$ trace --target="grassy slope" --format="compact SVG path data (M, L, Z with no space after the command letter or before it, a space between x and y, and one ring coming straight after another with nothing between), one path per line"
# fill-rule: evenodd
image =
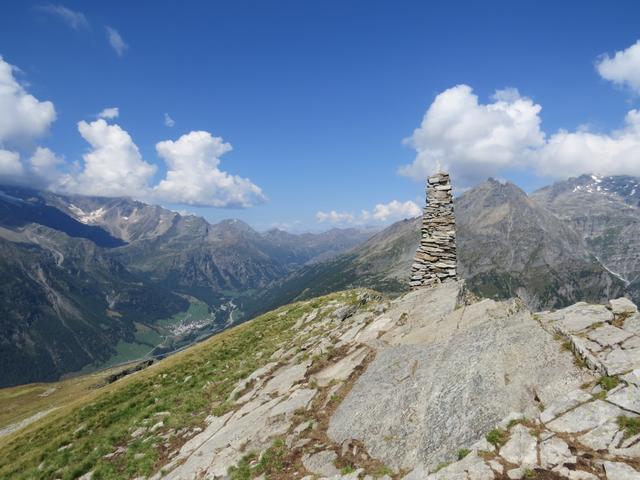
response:
M78 398L86 395L94 390L97 385L102 384L107 376L123 369L121 368L103 370L99 372L72 378L52 383L38 383L0 389L0 429L24 420L39 412L63 406Z
M169 451L185 440L172 437L165 439L160 436L172 430L187 430L204 424L204 419L211 414L221 414L231 407L225 401L237 381L268 362L271 354L285 342L292 340L295 333L290 327L302 315L333 299L355 303L358 291L350 291L286 306L215 336L204 342L168 358L145 370L107 386L92 391L21 431L0 439L0 478L23 479L55 478L73 479L88 471L94 471L94 480L124 478L150 474L163 464ZM170 412L162 427L132 441L131 434L137 427L154 425L163 417L153 416L160 412ZM127 453L110 459L103 458L123 445L128 445Z

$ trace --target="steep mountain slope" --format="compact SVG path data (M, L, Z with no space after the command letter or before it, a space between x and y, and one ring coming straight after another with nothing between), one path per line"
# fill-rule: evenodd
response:
M496 298L520 297L533 308L548 308L566 305L579 300L601 301L612 296L619 296L624 290L624 282L604 268L588 250L581 236L545 207L529 199L516 185L489 180L455 199L459 269L461 277L466 279L471 290L480 295ZM303 298L351 286L365 286L396 294L407 289L408 276L419 238L420 219L398 222L351 251L330 261L304 268L277 286L267 294L279 302L299 298Z
M111 252L130 269L165 287L195 296L213 306L219 306L232 299L240 315L243 302L247 301L253 290L265 287L289 274L303 265L341 253L368 238L374 232L366 229L335 229L319 234L291 234L274 228L261 234L240 220L226 220L213 225L202 218L192 215L182 215L162 208L123 198L67 196L45 193L45 200L85 224L100 227L128 244Z
M458 198L456 202L456 211L458 226L458 247L461 275L468 281L470 289L484 297L507 298L517 295L533 308L539 309L563 306L582 300L599 302L622 294L624 285L620 280L610 273L588 252L581 238L573 229L547 210L529 199L523 191L513 184L489 180Z
M571 226L584 240L589 250L599 259L602 264L628 284L628 288L637 297L640 287L640 179L626 176L602 177L591 175L583 175L536 191L531 195L532 199L555 213L558 217Z
M331 259L304 267L259 295L255 303L258 308L273 308L300 298L309 298L339 290L361 286L394 295L405 292L408 288L409 267L413 260L419 239L420 218L399 221L370 238L350 251Z
M15 229L31 224L39 224L63 232L73 238L85 238L102 247L110 248L125 245L124 241L110 234L102 228L85 224L46 203L43 197L36 192L28 189L11 187L3 187L0 191L0 225Z
M0 376L0 386L41 380L53 380L70 371L78 370L90 363L102 363L115 354L115 347L119 340L133 340L137 324L149 323L186 309L189 305L186 300L162 288L143 283L91 241L70 237L61 232L38 225L31 224L18 231L2 229L0 233L0 276L3 286L0 295L0 362L3 366Z
M263 289L306 263L343 251L365 238L370 233L353 229L298 236L275 230L262 234L240 221L228 220L213 226L200 217L179 214L162 208L123 198L65 196L18 187L0 187L0 278L6 287L0 295L0 311L5 314L0 321L0 359L5 367L0 374L0 386L28 381L49 380L91 364L100 365L107 361L118 362L141 356L151 351L162 353L209 335L245 318L245 303L252 300L255 289Z
M137 240L152 239L166 232L171 226L173 221L181 215L177 213L155 205L151 205L125 198L115 198L59 195L48 192L40 192L47 203L55 207L84 224L98 226L120 239L126 244Z
M342 480L370 477L438 480L532 478L545 479L576 478L610 480L638 477L639 440L637 430L640 353L640 318L635 305L625 299L612 300L607 306L581 303L556 312L533 314L519 301L461 301L468 297L460 283L451 282L432 288L419 290L389 301L367 290L347 291L284 306L106 386L98 384L93 392L34 421L31 425L0 438L0 477L16 479L73 478L117 479L146 477L155 479L242 478L300 479L309 476ZM32 394L25 389L11 389L11 395L29 399Z

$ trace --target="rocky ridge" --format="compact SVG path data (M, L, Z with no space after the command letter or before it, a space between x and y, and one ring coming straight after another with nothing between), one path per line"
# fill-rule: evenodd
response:
M449 282L434 288L417 290L390 302L369 291L360 292L356 302L342 303L339 298L300 317L293 328L298 332L290 342L281 346L262 367L237 383L228 400L231 409L221 415L208 417L206 425L171 455L153 479L248 478L264 475L268 478L427 478L431 480L546 478L621 480L640 478L640 437L637 421L640 411L640 317L633 303L621 298L606 306L581 303L555 312L530 313L520 301L473 301L460 283Z

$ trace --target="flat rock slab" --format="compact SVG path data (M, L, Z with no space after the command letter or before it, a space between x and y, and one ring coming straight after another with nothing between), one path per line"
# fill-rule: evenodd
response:
M593 429L624 414L623 410L616 406L610 404L601 400L595 400L595 401L584 404L572 410L546 425L549 429L556 432L575 433Z
M511 436L505 445L500 449L499 454L501 457L510 463L518 465L532 466L537 464L537 440L524 425L516 425L511 430Z
M292 392L289 398L274 406L269 413L269 417L275 417L283 414L286 417L290 416L299 409L306 409L309 404L317 392L315 389L303 389L298 389Z
M566 478L570 480L601 480L598 476L589 472L581 470L571 470L566 467L557 467L553 470L559 474L560 474L561 478Z
M341 344L343 343L345 344L352 341L364 326L362 323L358 323L352 327L347 330L344 334L340 336L339 340Z
M393 326L395 322L390 316L382 315L376 319L363 330L360 332L356 338L356 341L363 342L376 339L380 333L389 330Z
M441 462L453 460L456 451L461 448L469 448L511 412L529 412L533 416L538 410L533 391L537 392L543 404L550 403L555 398L577 388L593 376L574 365L573 355L558 348L558 344L527 311L501 316L492 314L468 323L472 326L452 332L452 336L435 343L392 346L382 349L358 380L331 418L328 434L337 444L352 438L363 442L369 454L395 469L412 469L418 464L430 470ZM504 303L503 308L507 310L512 307Z
M255 438L257 431L265 430L268 423L268 411L282 399L276 398L256 408L251 412L240 418L232 417L212 435L206 436L206 430L193 438L190 442L200 444L185 456L185 461L174 470L167 474L164 478L175 480L183 480L195 478L199 475L207 474L211 476L225 475L228 468L236 463L243 454L239 449L234 448L230 445L243 445Z
M486 299L472 305L461 308L440 317L432 317L420 326L416 326L401 336L395 338L392 343L409 345L434 343L450 337L460 330L466 330L491 318L497 317L505 314L504 305L490 299Z
M578 438L579 442L587 447L597 451L598 450L605 450L610 446L619 429L616 419L612 419L595 428L589 432L583 435Z
M630 318L624 321L623 328L625 330L633 333L640 336L640 314L636 313Z
M605 461L604 464L605 471L607 476L607 480L640 480L640 472L637 471L632 467L624 463L618 462L611 462Z
M612 376L621 374L637 368L640 364L640 349L628 349L614 348L613 350L598 353L597 356L598 361L603 365L607 375Z
M269 445L272 438L285 434L288 430L295 412L308 406L316 393L314 389L298 388L285 397L272 398L261 404L256 400L251 402L251 408L243 408L222 417L215 417L208 428L191 439L181 450L177 460L185 461L165 477L177 480L197 478L199 475L215 477L226 475L228 468L236 463L246 453L244 449L259 451Z
M611 448L610 451L613 455L624 457L631 459L640 459L640 443L636 443L636 444L626 448Z
M547 423L560 415L573 408L592 399L591 395L580 389L577 389L570 392L554 401L548 406L545 409L540 415L540 419L543 423Z
M333 381L345 381L353 372L365 359L368 353L368 349L365 347L361 347L334 364L317 373L314 377L320 387L324 387L328 385Z
M576 463L576 457L572 455L566 442L555 436L542 442L540 446L540 462L543 467L548 468L566 463Z
M475 453L471 453L462 460L442 469L439 471L426 477L427 480L493 480L495 477L493 470L479 457ZM414 479L416 480L424 478L424 476L415 476ZM408 479L413 477L404 477Z
M630 385L611 393L607 396L607 400L627 410L640 414L640 387L634 385Z
M568 334L577 333L597 323L607 323L614 319L612 312L602 305L592 305L579 303L553 313L554 317L559 319L555 325L556 329L563 333Z
M640 386L640 368L638 368L627 374L620 377L621 379L630 384L637 385L635 386Z
M390 308L386 313L396 324L392 330L381 338L394 344L394 339L402 337L408 333L426 325L434 325L440 319L454 310L461 285L457 282L446 282L435 287L419 289L391 302ZM400 321L401 317L405 320Z
M640 349L640 336L638 336L634 335L626 340L621 344L621 347L626 350Z
M332 477L340 474L340 471L335 467L334 462L337 458L337 453L327 450L326 451L322 451L312 454L303 456L302 461L305 468L312 473L324 477Z
M267 395L272 393L285 394L289 392L294 384L304 379L308 367L311 362L305 362L298 364L284 367L276 371L274 375L260 391L260 395Z
M626 331L611 325L606 324L591 331L586 336L593 341L604 347L611 346L622 342L632 336L632 333Z

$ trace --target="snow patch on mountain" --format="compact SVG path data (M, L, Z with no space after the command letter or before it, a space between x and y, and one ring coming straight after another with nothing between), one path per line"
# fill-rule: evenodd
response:
M70 210L79 222L86 224L95 224L99 223L101 218L106 214L107 210L103 207L101 207L96 210L87 213L83 210L72 203L68 204Z

